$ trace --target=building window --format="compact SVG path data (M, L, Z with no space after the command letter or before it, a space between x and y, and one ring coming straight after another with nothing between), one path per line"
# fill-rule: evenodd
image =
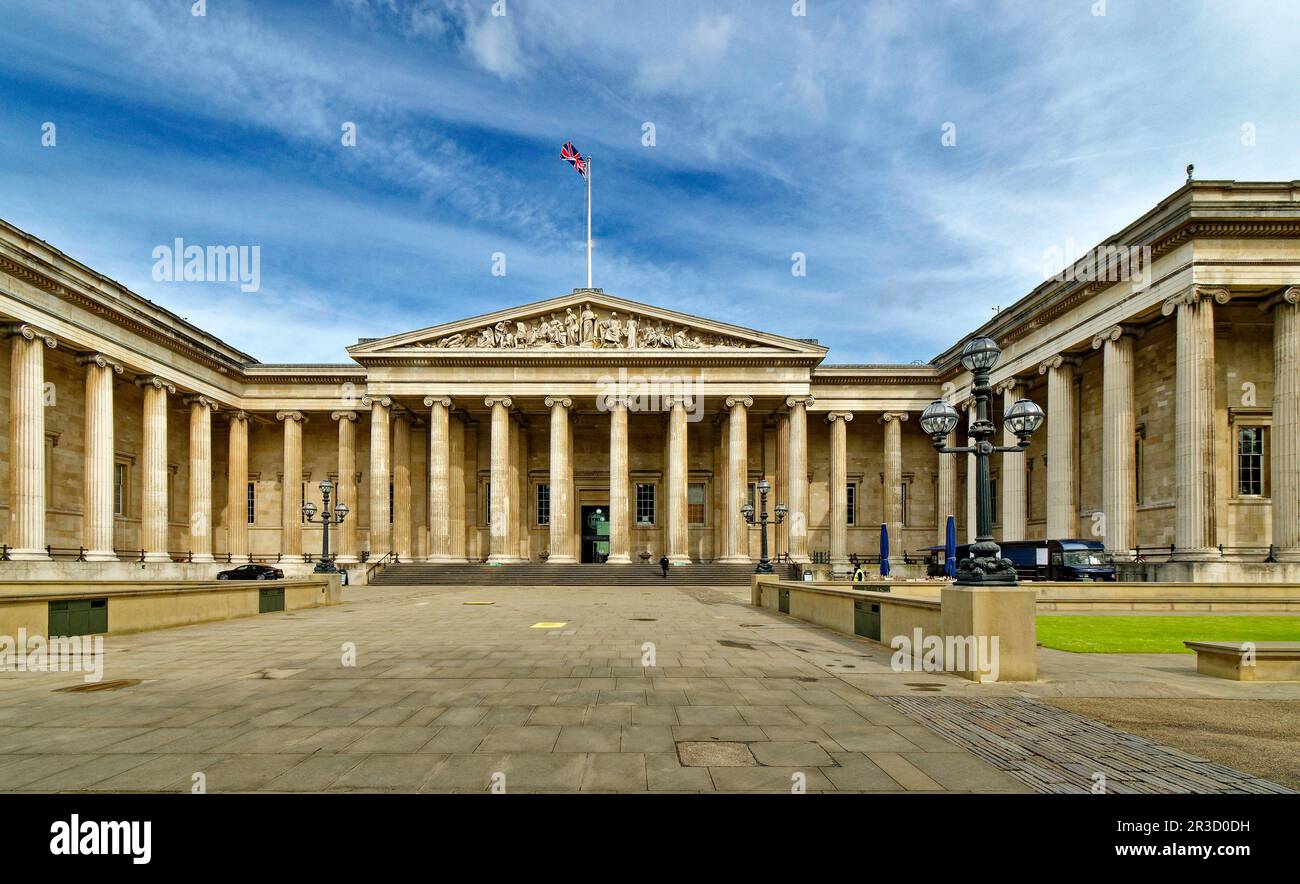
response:
M695 526L701 526L706 524L706 487L704 483L689 483L688 488L688 524Z
M1033 519L1033 513L1034 458L1027 458L1027 476L1025 486L1025 511L1027 519Z
M307 522L305 514L303 514L302 509L305 505L307 501L307 482L300 482L300 505L299 509L300 515L300 520L301 524L306 524Z
M254 525L256 513L256 482L249 481L247 484L246 503L246 517L248 525Z
M847 506L846 511L846 524L850 526L856 525L857 483L848 483L846 487Z
M389 491L388 510L388 520L390 525L394 524L394 507L395 495L394 484L390 480L388 491Z
M1266 496L1267 492L1265 482L1266 428L1261 426L1238 427L1237 436L1238 496Z
M1143 500L1143 445L1141 437L1136 437L1134 443L1134 467L1135 479L1134 483L1135 493L1135 500L1137 504L1141 504Z
M480 498L483 504L480 509L481 515L481 524L485 526L491 526L492 505L491 496L491 482L486 480L482 482Z
M119 462L114 464L113 485L113 497L114 515L119 517L126 516L127 482L127 464Z
M757 513L758 509L758 498L756 490L756 483L751 482L747 484L747 502Z
M635 517L637 526L653 526L655 522L655 485L648 483L638 483L636 487L635 500Z
M909 483L905 481L900 484L900 512L901 524L905 527L909 525L910 517Z
M550 487L548 483L539 483L536 487L536 525L550 525Z

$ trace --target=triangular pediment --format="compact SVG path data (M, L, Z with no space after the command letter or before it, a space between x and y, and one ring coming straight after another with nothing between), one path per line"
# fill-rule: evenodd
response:
M629 352L760 352L822 356L827 350L813 342L783 337L615 297L597 289L580 289L564 296L358 344L347 349L355 357L420 353L431 355L430 351L505 355L526 353L622 351Z

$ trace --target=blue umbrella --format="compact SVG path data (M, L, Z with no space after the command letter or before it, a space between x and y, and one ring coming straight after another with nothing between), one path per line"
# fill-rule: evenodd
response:
M889 553L889 542L888 527L886 523L881 523L880 550L880 574L882 577L890 575Z
M946 577L955 578L956 572L956 542L955 519L953 515L948 515L946 524L945 557L944 573Z

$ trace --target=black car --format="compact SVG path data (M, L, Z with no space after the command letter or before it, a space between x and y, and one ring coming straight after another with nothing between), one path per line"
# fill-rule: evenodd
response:
M217 580L266 580L281 579L285 576L283 570L262 564L247 563L235 568L219 572L217 576Z

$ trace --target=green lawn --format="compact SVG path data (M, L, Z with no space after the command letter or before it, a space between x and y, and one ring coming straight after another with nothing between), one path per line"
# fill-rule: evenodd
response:
M1042 615L1037 617L1038 641L1045 647L1081 653L1192 653L1182 645L1182 641L1300 641L1300 615L1253 616L1141 616Z

